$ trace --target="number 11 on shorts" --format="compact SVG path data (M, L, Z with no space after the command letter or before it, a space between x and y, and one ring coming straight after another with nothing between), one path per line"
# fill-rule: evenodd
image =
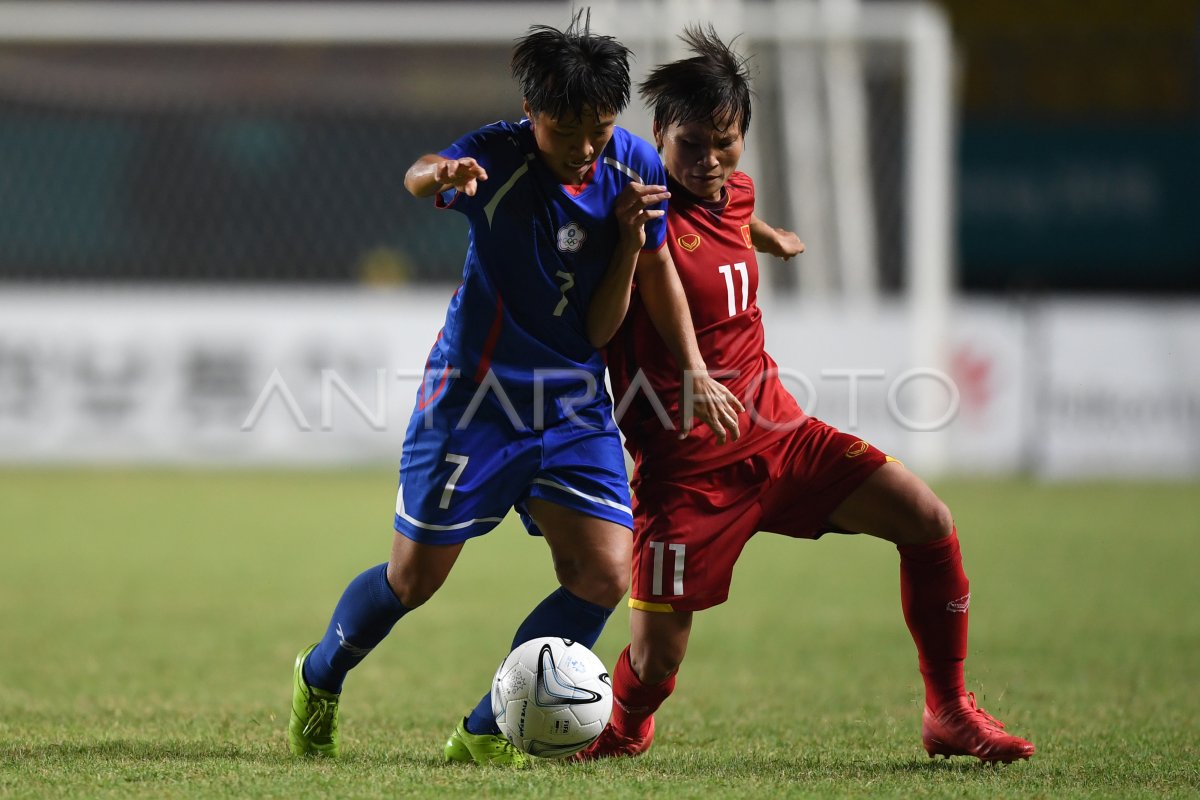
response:
M648 543L653 555L652 595L663 596L664 560L665 549L669 548L673 555L672 595L677 596L683 594L683 579L685 552L686 545L681 543L667 545L663 542L652 541Z

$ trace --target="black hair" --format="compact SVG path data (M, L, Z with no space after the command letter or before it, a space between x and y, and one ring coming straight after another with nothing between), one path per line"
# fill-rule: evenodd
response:
M628 104L630 97L629 58L632 52L612 37L592 34L590 30L590 8L575 12L565 32L545 25L535 25L515 44L511 65L512 74L519 84L523 97L535 115L544 113L553 118L562 118L569 112L580 118L586 106L597 114L620 114Z
M659 130L664 130L673 123L709 121L719 129L724 129L736 121L743 136L750 124L752 94L748 61L720 39L710 24L706 29L698 26L687 26L680 38L696 56L657 66L639 86L643 100L654 108L654 121Z

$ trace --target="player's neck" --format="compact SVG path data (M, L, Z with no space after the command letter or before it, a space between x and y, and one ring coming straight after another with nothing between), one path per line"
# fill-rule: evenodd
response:
M577 196L583 192L590 185L594 178L596 165L593 163L590 168L583 176L579 184L573 184L563 183L562 185L564 190L573 196Z
M681 183L668 174L667 178L669 190L674 201L698 206L708 210L719 211L727 205L729 200L727 188L724 184L715 200L700 197L689 190Z

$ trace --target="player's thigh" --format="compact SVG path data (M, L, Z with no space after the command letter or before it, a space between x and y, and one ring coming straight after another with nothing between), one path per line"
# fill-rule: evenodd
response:
M920 478L898 462L892 461L883 465L868 478L838 506L830 516L831 523L844 530L866 533L900 545L916 544L936 540L949 535L953 528L952 516L946 506Z
M694 611L718 605L727 600L735 565L745 545L757 530L763 513L759 500L763 476L749 460L705 474L667 481L636 481L634 508L635 520L631 607L653 612Z
M545 428L541 435L539 467L517 507L524 515L528 500L536 499L631 529L633 525L629 484L622 445L607 404L598 402L573 411L569 417L559 418ZM525 519L531 533L538 533L537 524Z
M830 530L846 530L830 520L832 514L891 459L884 453L856 436L841 431L815 418L808 418L805 423L771 448L754 457L763 463L771 478L763 491L763 530L798 538L817 538Z
M510 420L487 403L472 405L472 387L454 383L413 415L407 430L401 462L394 522L394 530L413 540L432 545L448 545L487 533L500 523L526 490L540 466L540 441L532 431L514 429Z
M628 586L630 565L631 533L628 527L543 498L533 497L524 502L525 509L550 547L556 573L560 584L577 596L594 603L610 608L620 602Z
M553 418L542 432L539 468L517 506L530 533L541 533L550 545L560 583L578 596L606 607L616 606L628 588L632 521L628 481L619 434L613 424L608 403L599 401Z
M688 611L674 612L649 611L632 608L630 618L631 637L630 660L636 674L644 683L653 684L661 683L677 671L685 656L694 612Z

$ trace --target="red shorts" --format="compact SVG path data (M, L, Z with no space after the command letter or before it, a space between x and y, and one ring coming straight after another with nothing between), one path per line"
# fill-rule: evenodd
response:
M634 539L631 607L652 611L695 611L721 604L727 599L734 566L746 542L759 530L800 538L815 538L834 529L827 520L830 514L880 466L892 459L856 436L842 432L812 417L798 428L765 451L711 472L672 480L634 481Z

